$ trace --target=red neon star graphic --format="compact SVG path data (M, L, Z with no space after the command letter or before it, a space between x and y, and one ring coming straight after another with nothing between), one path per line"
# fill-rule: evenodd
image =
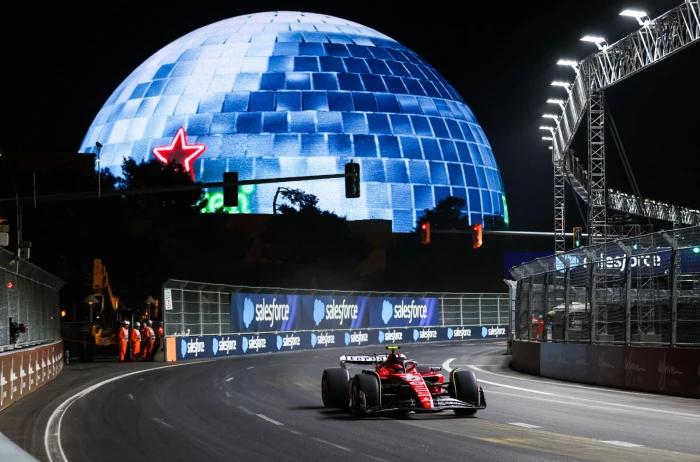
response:
M193 181L195 180L194 170L191 168L193 161L197 158L205 151L206 146L202 144L187 144L185 128L180 128L177 132L170 145L168 146L157 147L153 149L154 156L162 162L167 164L171 161L174 161L183 167L187 173L189 172Z

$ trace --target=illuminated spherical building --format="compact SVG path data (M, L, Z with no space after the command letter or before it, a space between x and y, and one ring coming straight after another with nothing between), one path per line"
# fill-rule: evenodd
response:
M350 158L361 164L361 198L345 199L343 179L288 184L319 196L321 208L355 219L379 218L393 220L394 231L411 231L422 211L449 195L465 198L471 223L483 222L486 215L507 219L507 209L500 174L488 141L477 120L455 89L418 55L387 36L359 24L326 15L294 12L269 12L230 18L196 30L165 46L133 71L112 94L91 124L80 151L96 153L96 143L101 143L101 164L118 174L125 156L141 161L153 158L155 148L171 145L181 127L186 130L186 143L205 145L205 150L191 164L197 181L221 181L224 171L238 171L240 179L339 173ZM270 213L277 184L241 187L239 206L241 212Z

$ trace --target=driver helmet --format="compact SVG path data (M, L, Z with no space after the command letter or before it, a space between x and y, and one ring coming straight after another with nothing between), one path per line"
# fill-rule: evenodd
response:
M134 324L135 329L136 328L139 328L140 326L140 322L136 321Z

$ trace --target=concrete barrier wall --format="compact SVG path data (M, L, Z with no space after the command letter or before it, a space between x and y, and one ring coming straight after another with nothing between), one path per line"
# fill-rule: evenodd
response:
M625 389L700 398L700 349L692 348L617 346L578 344L548 343L513 341L511 367L519 371L564 380Z
M0 354L0 411L14 402L31 393L58 375L63 367L63 342L59 341L54 343L6 352Z

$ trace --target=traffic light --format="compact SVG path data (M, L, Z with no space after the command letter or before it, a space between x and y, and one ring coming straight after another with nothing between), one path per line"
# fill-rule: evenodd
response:
M423 245L429 245L431 241L431 225L429 221L424 221L419 224L419 233L420 243Z
M360 163L350 162L345 164L345 192L346 198L360 198Z
M61 318L65 318L67 314L67 310L63 309L61 309L60 312L60 316Z
M483 243L483 224L473 224L472 227L472 231L473 249L477 249L481 247Z
M223 195L224 203L224 207L238 207L238 172L224 172L223 180L224 182Z
M578 226L574 227L573 228L573 240L574 248L578 248L582 246L583 246L582 233L582 227Z

